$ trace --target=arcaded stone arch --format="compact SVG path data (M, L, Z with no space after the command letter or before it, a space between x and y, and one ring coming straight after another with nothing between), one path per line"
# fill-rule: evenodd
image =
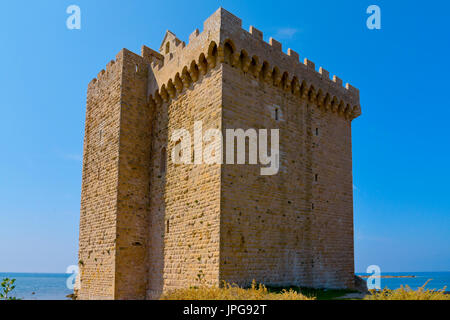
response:
M324 100L324 107L325 111L329 110L331 106L331 97L329 93L327 93Z
M320 87L316 96L317 105L320 107L324 107L323 106L324 99L325 97L321 88Z
M160 91L160 95L163 101L166 102L169 100L169 95L167 91L166 86L164 83L161 87Z
M275 86L279 86L281 81L281 74L277 66L276 65L273 69L272 73L272 77L273 85Z
M259 59L257 56L253 56L251 59L250 66L250 71L253 75L255 78L259 78L260 73L262 66L263 65L259 63Z
M182 71L181 78L182 81L185 88L188 88L192 82L192 80L189 72L187 66L185 66Z
M303 80L300 86L300 92L301 98L305 99L307 97L308 91L308 86L305 80Z
M311 85L308 92L308 100L313 103L315 102L316 95L316 91L314 85Z
M289 76L288 72L284 72L281 78L281 86L283 90L289 91L291 86L290 82L289 81Z
M191 78L193 82L196 82L198 80L199 74L199 69L196 62L193 60L190 65L189 73Z
M151 109L152 108L156 106L156 102L152 95L149 95L148 98L148 105Z
M227 39L224 43L224 62L227 63L231 65L235 51L236 51L235 46L232 40L231 39Z
M297 96L300 92L300 86L298 78L295 75L291 81L291 92L295 95Z
M208 50L207 57L208 68L211 69L215 68L217 62L218 52L218 48L217 44L213 41L212 41L209 46Z
M174 84L176 89L178 93L181 93L183 89L183 83L182 81L179 73L178 72L175 76L174 80Z
M351 115L352 108L351 108L350 104L346 104L344 112L344 117L345 115L346 119L350 119Z
M172 80L171 78L168 82L167 87L167 91L169 94L170 98L174 99L173 98L176 96L176 90Z
M247 50L241 50L241 52L239 58L239 63L244 73L247 73L249 70L251 59L246 51Z
M212 41L209 46L208 48L208 52L207 54L208 56L212 56L217 57L218 51L218 47L215 41Z
M361 115L361 109L359 105L355 105L352 109L351 113L351 117L352 119L357 117Z
M341 100L338 106L338 112L339 114L343 114L345 110L346 105L345 104L343 100Z
M316 104L318 108L323 109L325 111L330 110L344 116L347 119L352 118L360 111L357 106L353 107L344 101L338 100L337 96L332 96L321 88L316 88L312 83L307 83L305 79L301 81L294 75L290 75L288 71L280 70L276 65L272 67L268 61L260 62L260 58L256 55L251 56L245 49L237 50L235 44L230 38L223 42L223 45L219 45L214 41L209 42L208 50L199 54L198 60L193 60L190 64L186 66L165 84L161 88L157 94L152 95L151 98L157 105L161 101L166 101L177 96L185 88L189 88L191 84L197 81L201 75L206 75L208 71L216 67L218 63L227 63L234 67L241 68L244 73L249 73L256 78L290 93L308 102Z
M204 75L207 73L208 68L208 64L204 53L202 53L199 55L198 62L198 68L203 76Z
M338 107L339 101L337 97L335 96L333 96L331 103L331 110L332 112L336 112Z
M263 80L269 83L272 79L272 70L270 68L270 64L266 61L264 61L262 67L262 74Z

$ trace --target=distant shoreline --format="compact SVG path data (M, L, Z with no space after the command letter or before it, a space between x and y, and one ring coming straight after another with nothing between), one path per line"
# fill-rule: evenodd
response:
M400 275L396 276L392 275L381 275L378 277L383 278L416 278L416 276L414 275ZM372 275L368 276L370 275L363 275L358 277L363 278L367 278L372 277Z

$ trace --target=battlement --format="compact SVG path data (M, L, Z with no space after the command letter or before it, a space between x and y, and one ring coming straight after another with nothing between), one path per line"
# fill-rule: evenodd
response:
M210 67L226 61L225 57L225 46L232 50L230 62L233 66L241 68L245 73L252 69L255 77L265 78L269 82L267 74L262 76L257 74L263 72L267 73L269 68L275 85L290 83L291 90L297 90L297 81L304 95L312 96L317 94L316 98L333 110L339 110L343 108L343 112L350 108L351 117L360 116L359 95L359 90L348 83L343 87L343 81L335 75L330 79L330 73L321 66L317 72L315 63L305 57L302 63L299 54L289 47L287 53L283 52L281 43L271 37L268 42L264 41L262 32L253 26L247 31L242 28L242 20L220 7L215 13L205 20L202 33L196 28L191 34L187 44L179 39L171 31L167 32L161 45L158 59L153 59L151 65L155 78L153 83L149 85L149 93L154 99L157 95L170 97L172 95L160 91L172 87L178 82L187 84L194 79L198 79L198 75L192 75L191 73L203 73ZM181 90L183 86L178 86Z
M285 89L304 98L308 97L312 102L316 101L327 109L347 114L351 118L359 116L361 112L358 89L347 82L344 87L342 80L334 74L330 79L330 73L322 67L316 70L316 64L307 58L300 60L300 54L289 47L285 53L280 42L272 38L265 42L263 32L251 25L248 32L242 28L242 20L224 9L220 8L204 21L202 33L197 28L191 33L187 44L176 37L174 33L168 30L165 35L158 52L143 45L140 56L144 63L149 64L152 71L152 79L149 79L148 90L149 99L156 103L163 101L165 97L171 98L195 81L203 74L220 63L227 62L226 55L230 64L254 75L254 77L277 86L282 85ZM117 60L120 59L120 53L107 65L106 70L102 70L90 85L104 78Z
M96 77L91 80L88 86L88 89L92 90L98 87L102 82L106 82L105 80L109 77L115 72L115 68L119 64L117 64L121 59L123 50L127 50L125 49L124 49L116 55L116 59L112 60L108 63L107 63L106 67L99 72Z

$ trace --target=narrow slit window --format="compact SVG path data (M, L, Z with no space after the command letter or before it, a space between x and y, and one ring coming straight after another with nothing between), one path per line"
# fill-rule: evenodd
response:
M164 146L161 150L160 165L160 171L161 173L165 173L166 171L166 149Z
M166 45L165 52L167 55L170 51L170 42L167 42Z
M316 128L316 136L320 135L319 134L319 128Z
M279 112L278 108L275 108L275 120L278 121L279 119Z
M168 234L170 230L170 220L167 220L166 223L166 234Z
M318 174L315 174L315 179L314 177L316 183L318 180Z

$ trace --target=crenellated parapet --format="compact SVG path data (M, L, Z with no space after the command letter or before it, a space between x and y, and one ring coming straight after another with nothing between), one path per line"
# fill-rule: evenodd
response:
M220 7L216 12L205 21L202 33L197 29L192 32L187 44L179 39L172 32L167 31L158 52L145 46L142 47L139 64L147 64L149 72L148 87L148 98L150 104L157 104L173 99L196 82L210 70L217 67L222 63L226 63L267 84L277 87L286 92L315 104L320 108L343 115L350 120L358 117L361 113L359 90L347 83L343 87L343 82L338 76L334 75L330 78L329 72L321 66L317 71L315 63L305 57L301 63L299 54L291 48L287 48L287 53L283 52L281 43L272 38L265 42L261 31L250 25L249 31L242 29L242 20ZM89 86L95 86L96 82L108 76L114 65L122 56L122 51L91 82Z
M179 39L172 33L168 31L160 48L159 57L152 60L151 67L154 77L153 81L149 81L149 92L151 103L157 104L174 98L211 69L222 63L227 63L251 75L256 79L277 87L298 97L316 104L320 108L341 114L350 120L358 117L361 113L359 98L359 90L347 83L344 88L342 79L334 75L331 79L328 71L321 67L317 72L315 63L306 58L300 63L300 55L289 47L287 54L282 51L282 44L271 37L268 43L263 40L263 33L251 25L248 32L242 28L242 20L221 8L205 21L203 33L197 29L191 34L187 45Z

